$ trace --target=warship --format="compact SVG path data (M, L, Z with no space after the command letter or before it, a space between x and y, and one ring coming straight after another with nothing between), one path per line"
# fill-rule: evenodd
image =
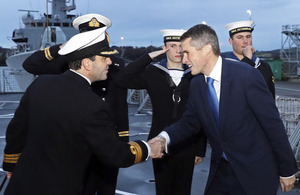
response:
M49 46L66 42L69 39L78 32L72 25L72 21L78 16L73 14L68 14L68 12L76 9L75 0L53 0L47 0L46 7L46 12L40 18L36 19L34 18L33 13L40 11L32 10L19 9L20 12L26 12L22 16L22 21L25 26L14 30L12 34L12 39L16 44L12 51L11 55L7 57L6 62L7 66L12 70L16 80L19 85L21 89L26 89L29 84L34 80L34 76L28 73L23 69L22 65L25 59L37 50L42 49ZM51 5L52 10L51 14L48 13L48 5Z

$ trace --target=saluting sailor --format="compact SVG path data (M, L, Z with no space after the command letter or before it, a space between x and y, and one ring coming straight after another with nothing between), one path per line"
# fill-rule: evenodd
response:
M92 156L95 155L102 164L118 167L126 167L144 161L150 153L149 145L145 142L139 141L126 143L119 140L110 117L108 104L97 96L91 89L91 83L106 79L111 61L110 56L118 52L109 47L105 33L106 27L77 34L70 39L58 53L67 57L70 69L60 75L41 75L27 89L13 118L9 124L6 133L6 143L3 167L4 171L13 172L6 190L5 195L55 195L82 195L83 181Z
M232 46L233 52L226 53L224 57L228 59L236 60L244 62L258 69L262 74L265 80L268 87L274 98L275 98L275 94L274 77L270 65L266 62L261 60L256 56L254 54L255 51L252 45L252 32L254 29L254 21L250 20L240 21L230 23L224 26L229 32L229 42Z

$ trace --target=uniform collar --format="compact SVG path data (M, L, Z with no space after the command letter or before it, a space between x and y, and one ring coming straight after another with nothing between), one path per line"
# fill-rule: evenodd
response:
M86 81L87 79L87 81L91 86L91 82L90 79L89 79L85 76L72 69L69 70L79 75L85 79Z

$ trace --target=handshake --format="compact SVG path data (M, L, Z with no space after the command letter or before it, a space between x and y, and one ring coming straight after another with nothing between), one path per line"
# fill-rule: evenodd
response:
M150 157L153 158L162 158L164 154L163 151L165 150L166 146L166 139L162 137L160 137L158 136L153 138L147 142L151 149Z

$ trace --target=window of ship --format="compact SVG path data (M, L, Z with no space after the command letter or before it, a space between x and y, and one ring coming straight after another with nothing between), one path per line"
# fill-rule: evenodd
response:
M54 26L61 26L61 23L54 23Z
M43 23L42 22L38 22L37 25L38 27L42 27L43 25Z
M70 23L62 23L63 27L69 27L70 25Z
M31 25L31 27L35 27L36 25L36 23L32 22Z

